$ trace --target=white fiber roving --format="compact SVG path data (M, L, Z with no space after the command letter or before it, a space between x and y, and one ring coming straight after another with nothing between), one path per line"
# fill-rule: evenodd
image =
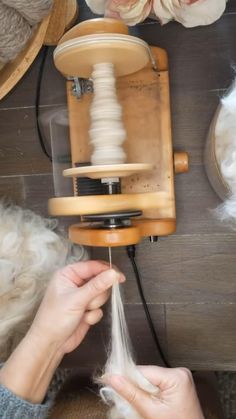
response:
M215 150L217 162L224 180L231 192L231 194L227 200L217 208L216 212L219 218L223 221L233 221L236 228L236 82L234 82L232 88L228 94L222 99L221 104L222 106L219 113L215 129Z
M166 24L172 20L176 20L186 27L193 27L201 25L208 25L216 21L221 16L225 9L227 0L86 0L86 2L93 12L99 14L103 14L107 17L118 19L122 19L126 24L132 26L144 20L150 13L153 18L157 18L162 24Z
M62 267L69 263L86 258L86 253L83 247L79 246L74 246L68 241L60 235L56 234L55 230L58 223L54 220L48 220L43 218L29 210L24 210L18 206L8 205L0 200L0 218L1 222L0 229L0 361L4 361L9 355L28 330L43 296L48 283L52 275L57 269Z
M105 366L104 374L112 374L125 376L136 384L140 388L154 396L158 395L158 390L156 386L152 385L141 373L135 364L133 358L130 339L125 317L123 304L120 291L120 284L113 285L112 294L112 299L111 303L112 317L111 338L110 349L107 362ZM109 419L142 419L141 417L125 399L121 398L111 387L102 387L100 393L102 398L111 408L108 415ZM97 381L103 386L102 378Z

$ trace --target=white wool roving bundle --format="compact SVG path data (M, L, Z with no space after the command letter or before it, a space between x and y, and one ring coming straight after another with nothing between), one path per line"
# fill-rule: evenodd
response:
M0 0L0 62L4 64L16 58L18 54L22 51L32 36L37 25L50 11L54 0Z
M223 221L232 221L236 226L236 81L235 81L229 93L221 100L221 108L218 117L215 129L215 152L218 165L222 175L231 192L231 194L227 200L217 208L216 212L219 218Z
M191 27L210 24L216 21L222 14L224 12L227 0L146 0L86 0L88 5L94 13L103 14L108 17L122 19L126 24L131 26L141 22L150 14L154 17L158 18L162 24L165 24L172 20L176 20L186 27Z
M112 294L112 299L111 303L112 317L111 338L110 349L107 362L105 366L104 374L112 374L125 376L146 392L154 396L158 396L158 391L157 387L150 383L141 373L135 364L133 358L130 339L125 317L123 304L120 291L120 284L113 285ZM109 419L142 419L141 417L127 401L122 398L110 387L102 387L100 393L102 398L111 408L108 414ZM102 386L103 384L102 376L98 381Z
M22 338L30 326L48 283L53 273L59 268L76 261L87 258L86 252L82 246L73 246L70 242L54 231L58 223L54 220L48 220L43 218L29 210L24 210L18 206L10 205L0 202L0 218L1 222L0 231L0 361L4 361Z
M159 0L153 0L153 10L156 15L162 24L165 24L172 20L176 20L186 27L193 27L197 26L208 25L216 21L223 13L225 9L227 0Z

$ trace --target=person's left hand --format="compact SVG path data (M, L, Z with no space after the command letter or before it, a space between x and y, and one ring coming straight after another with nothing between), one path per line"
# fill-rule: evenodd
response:
M103 313L101 307L109 297L109 290L113 284L126 280L122 274L112 269L104 262L92 261L86 261L67 266L56 273L50 283L34 320L29 330L0 371L0 383L20 397L32 403L41 403L44 399L50 382L55 370L60 363L65 353L71 352L80 344L90 327L101 319Z
M101 307L107 300L110 294L109 290L114 283L119 282L124 282L125 278L121 273L113 269L111 270L105 262L95 261L88 261L72 264L58 271L52 279L32 325L30 331L35 336L39 335L41 340L44 339L56 345L63 355L72 351L79 345L84 338L90 327L98 322L102 318L103 314Z

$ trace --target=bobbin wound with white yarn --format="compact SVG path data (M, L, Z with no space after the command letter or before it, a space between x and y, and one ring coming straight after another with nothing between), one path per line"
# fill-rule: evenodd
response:
M116 93L116 81L114 73L114 67L112 63L100 63L94 65L92 76L94 91L94 95L90 111L91 123L89 133L93 150L91 158L91 163L94 165L120 164L125 163L126 155L122 147L126 137L126 132L122 118L122 108L118 101Z

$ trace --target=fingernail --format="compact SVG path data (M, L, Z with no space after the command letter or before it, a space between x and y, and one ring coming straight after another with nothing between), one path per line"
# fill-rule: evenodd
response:
M120 280L118 280L122 283L126 281L126 277L122 274L120 274Z
M117 277L117 281L122 283L125 282L126 278L125 277L121 272L114 269L111 270L114 271L116 273Z
M124 278L122 274L113 269L112 269L108 271L111 279L114 282L124 282L125 279Z

